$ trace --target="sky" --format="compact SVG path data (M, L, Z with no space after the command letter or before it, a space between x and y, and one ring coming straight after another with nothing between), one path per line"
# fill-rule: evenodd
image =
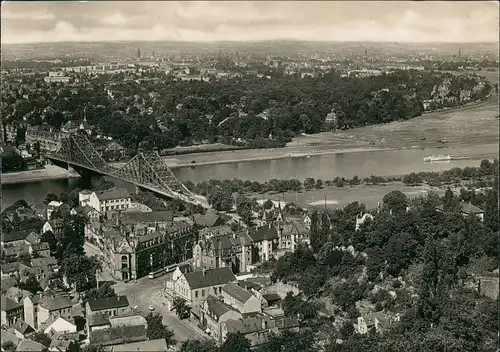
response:
M499 7L497 2L477 1L472 2L396 1L379 2L375 1L356 2L352 1L254 1L170 1L166 2L126 1L104 1L100 2L84 1L22 2L8 1L1 4L1 38L3 44L80 41L158 41L167 40L190 41L259 41L266 40L345 41L446 42L499 42Z

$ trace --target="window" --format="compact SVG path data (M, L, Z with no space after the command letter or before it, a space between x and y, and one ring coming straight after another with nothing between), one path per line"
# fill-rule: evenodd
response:
M195 297L198 298L198 292L196 289L195 293Z
M202 297L206 296L205 295L205 291L203 288L202 293Z

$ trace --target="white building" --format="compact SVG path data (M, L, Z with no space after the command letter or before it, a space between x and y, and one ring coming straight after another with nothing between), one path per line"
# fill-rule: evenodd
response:
M79 193L79 198L80 206L84 207L89 206L97 210L98 212L103 213L110 210L121 210L121 211L129 209L131 205L131 197L129 192L125 189L120 189L114 188L105 191L101 191L93 192L86 190Z

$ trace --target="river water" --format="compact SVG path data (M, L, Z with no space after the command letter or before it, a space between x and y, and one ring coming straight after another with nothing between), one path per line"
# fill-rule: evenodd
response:
M423 171L442 171L456 167L479 166L481 160L498 158L498 143L481 145L465 146L419 150L415 149L386 151L372 151L352 152L312 156L308 158L289 158L273 160L252 161L237 163L175 168L171 171L182 181L190 180L195 183L212 179L231 179L235 178L263 182L274 178L281 179L296 179L303 180L308 177L325 180L332 180L336 177L350 178L355 175L361 178L368 177L372 175L383 176L399 175ZM77 179L59 180L7 185L2 185L2 207L8 206L18 199L24 199L38 208L42 206L42 201L49 192L57 194L76 188L86 188L90 186L89 180ZM423 157L433 154L450 154L457 159L447 162L423 163ZM132 191L136 190L134 186L123 181L113 180L117 186L126 188Z

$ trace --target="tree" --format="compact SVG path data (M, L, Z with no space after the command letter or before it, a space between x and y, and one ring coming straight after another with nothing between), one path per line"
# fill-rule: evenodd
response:
M33 274L30 274L27 279L23 282L20 282L18 285L19 289L26 290L34 294L39 293L37 292L42 292L43 290L39 282Z
M32 340L37 342L40 343L46 347L50 347L51 342L51 338L46 334L42 332L35 332L31 337Z
M103 346L100 344L88 344L83 347L82 352L104 352L105 350L104 346Z
M165 326L162 319L161 315L157 313L149 313L146 318L147 324L147 329L146 333L147 337L151 340L164 338L168 346L174 345L177 342L173 339L174 333Z
M323 183L322 180L318 179L317 179L315 184L315 188L317 189L321 189L323 187Z
M306 330L302 330L298 332L290 330L285 330L278 334L271 334L268 339L267 343L258 348L257 351L262 352L275 352L279 351L284 352L310 352L317 351L314 340L314 334Z
M267 210L271 209L274 205L274 203L269 199L268 199L263 203L263 207L266 211Z
M180 319L185 319L189 318L191 310L184 299L180 297L176 297L173 301L173 310L175 310L177 315Z
M51 202L54 201L58 201L58 199L59 199L57 195L53 193L49 193L45 198L43 202L45 202L43 203L47 205Z
M429 238L423 252L423 261L424 265L422 273L422 284L418 307L418 314L421 319L429 324L431 328L438 324L442 314L443 304L447 295L451 290L453 286L456 271L455 265L455 259L447 245L441 240Z
M85 294L85 300L88 301L94 300L102 298L114 297L116 296L116 292L115 291L112 287L110 283L106 282L99 286L99 288L92 288L86 291Z
M310 178L310 177L305 179L303 184L304 186L304 188L308 189L312 189L314 187L315 183L315 182L314 178Z
M218 352L249 352L251 347L251 342L242 334L238 332L234 333L229 333L226 337L225 341L220 348Z
M47 231L42 234L40 240L41 238L41 242L47 242L49 245L50 251L51 253L55 253L57 249L58 244L57 240L55 236L51 231Z
M66 352L82 352L82 349L79 343L80 342L74 341L70 341L70 342L66 350Z
M458 200L453 193L453 191L448 187L443 197L443 204L444 210L450 212L457 211L458 207Z
M188 340L183 342L180 349L180 352L218 352L218 350L217 346L214 341L210 339L211 340Z
M420 176L413 172L409 174L404 176L403 179L403 183L413 186L422 184L422 180Z
M14 343L11 341L4 341L1 346L4 351L9 352L14 352L16 347Z
M312 213L311 218L311 222L309 234L310 241L311 247L316 254L320 249L324 243L322 240L321 228L318 217L318 213L316 211Z
M88 290L97 286L96 276L96 272L101 269L101 265L97 257L88 257L85 255L72 254L61 259L61 270L66 276L68 283L74 286L77 292L83 292Z
M387 209L395 213L401 212L405 211L407 206L408 206L408 201L407 197L403 192L399 191L392 191L384 196L383 198L383 202Z

